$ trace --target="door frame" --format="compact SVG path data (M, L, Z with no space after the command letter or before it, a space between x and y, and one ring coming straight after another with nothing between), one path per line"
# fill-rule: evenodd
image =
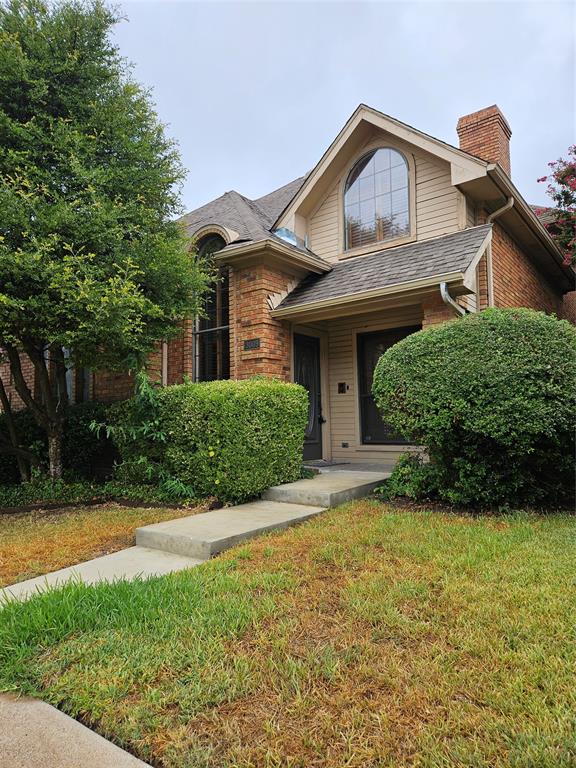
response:
M297 325L292 325L291 330L291 367L290 378L293 383L294 379L294 352L295 348L294 339L294 334L319 338L320 346L320 391L322 406L322 415L325 420L322 426L322 459L328 461L332 459L331 444L331 414L329 392L328 335L326 331L311 326Z

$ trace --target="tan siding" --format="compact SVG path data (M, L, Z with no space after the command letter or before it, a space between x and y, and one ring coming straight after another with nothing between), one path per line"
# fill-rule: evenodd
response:
M340 251L339 244L339 224L338 215L339 193L339 182L331 190L313 217L309 221L308 230L310 247L318 256L331 260L336 260Z
M380 446L374 449L359 445L359 423L355 345L355 334L381 329L415 325L420 325L422 321L422 311L420 306L411 306L368 315L333 320L326 324L328 332L328 351L331 443L333 460L363 462L396 459L407 448L402 446ZM349 388L345 394L338 394L338 382L345 382ZM349 448L342 448L342 442L348 442Z
M451 185L449 164L442 161L435 161L428 156L415 154L416 174L416 239L425 239L458 231L460 209L458 190ZM308 222L309 247L318 255L329 260L337 260L342 253L340 207L342 203L340 199L341 179L338 179Z
M426 239L454 232L459 229L458 218L459 213L458 202L458 190L451 185L449 164L440 162L434 162L427 157L416 155L416 227L417 239Z
M469 198L466 198L466 226L471 227L475 226L476 222L476 215L475 206Z

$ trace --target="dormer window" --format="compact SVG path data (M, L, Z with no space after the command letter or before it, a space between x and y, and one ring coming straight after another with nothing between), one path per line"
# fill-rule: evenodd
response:
M345 248L348 250L384 241L396 239L410 235L409 171L406 159L399 151L389 148L381 148L372 151L363 156L352 169L347 179L344 194L345 230Z

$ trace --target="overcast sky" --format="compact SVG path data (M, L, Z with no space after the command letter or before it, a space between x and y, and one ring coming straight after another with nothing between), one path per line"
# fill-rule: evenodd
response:
M546 173L548 161L564 154L575 138L575 3L560 2L382 2L378 3L288 2L145 2L134 0L120 5L128 20L116 27L117 40L123 54L134 63L137 80L151 87L160 117L179 144L188 176L183 192L184 209L191 210L232 188L254 199L311 170L358 104L365 103L452 144L458 144L455 128L458 117L497 102L512 126L511 159L513 180L530 203L546 204L545 186L535 180Z

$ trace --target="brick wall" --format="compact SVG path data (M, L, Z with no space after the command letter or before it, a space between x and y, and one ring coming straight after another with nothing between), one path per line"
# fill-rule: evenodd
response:
M10 404L13 410L20 410L24 407L23 403L14 386L9 364L3 362L0 366L0 376L4 384ZM34 367L27 355L21 354L21 364L23 375L28 386L34 394L35 378ZM2 410L0 405L0 412Z
M267 300L269 295L286 290L293 277L273 267L260 263L244 268L230 269L230 329L231 378L243 379L255 374L273 376L286 380L290 380L291 368L291 335L289 325L284 321L280 321L271 317ZM256 349L245 349L245 342L257 340L259 345Z
M562 297L558 291L554 289L533 263L506 232L499 223L495 222L493 226L492 249L492 263L494 294L494 304L499 307L526 307L562 315Z
M511 135L511 129L503 114L495 104L489 107L460 118L457 125L457 131L459 138L459 145L461 149L487 161L497 163L510 175L510 154L509 143Z
M449 306L445 304L438 291L438 295L433 295L423 301L422 306L423 317L422 322L422 330L431 326L439 324L455 318L457 314L455 310Z
M572 291L564 295L562 304L561 313L561 317L569 321L576 326L576 291Z
M134 392L134 379L132 374L123 372L111 372L103 371L94 373L92 391L92 398L97 401L106 402L113 402L131 397Z

